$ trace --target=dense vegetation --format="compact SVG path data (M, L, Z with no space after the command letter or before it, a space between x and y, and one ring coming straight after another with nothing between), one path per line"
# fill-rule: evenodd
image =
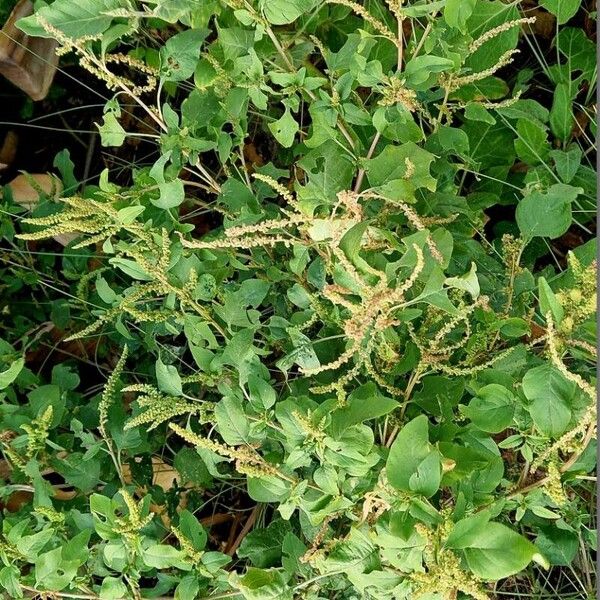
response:
M596 71L592 3L579 0L363 0L58 0L36 3L35 13L17 24L26 34L56 39L64 71L74 78L45 101L45 111L68 109L68 98L95 88L104 98L97 122L106 168L95 178L67 148L51 158L52 186L28 176L36 201L23 202L16 187L5 184L0 202L0 399L1 499L0 592L7 598L236 598L250 600L336 599L587 598L594 594L595 382L595 109ZM39 106L13 96L25 122Z

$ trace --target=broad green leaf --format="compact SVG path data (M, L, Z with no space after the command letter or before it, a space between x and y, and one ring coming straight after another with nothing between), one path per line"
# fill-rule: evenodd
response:
M382 395L375 383L371 382L361 386L351 393L348 399L346 406L335 411L332 416L332 430L334 437L347 428L353 425L388 414L395 409L399 405L397 401Z
M520 230L524 237L529 239L535 237L548 237L553 239L561 236L568 230L572 222L572 212L571 205L578 195L583 193L583 189L563 184L555 184L549 188L546 193L535 191L530 193L518 203L516 214L516 220Z
M480 430L490 433L498 433L509 427L512 422L515 408L515 399L512 393L506 387L496 384L489 384L479 389L477 395L463 411Z
M554 160L556 171L563 183L568 184L573 180L581 164L582 152L581 148L577 145L573 145L568 151L558 150L552 150L550 153L551 158Z
M242 577L235 578L233 584L236 589L240 590L243 597L247 600L292 600L294 596L292 588L287 585L285 575L281 572L273 569L266 570L250 567Z
M561 25L570 20L577 12L581 4L581 0L540 0L539 4L551 13L556 16L558 25Z
M248 442L249 430L249 422L238 399L231 397L225 397L215 407L215 418L218 429L225 442L230 445L239 445Z
M547 559L551 565L558 566L567 566L571 564L577 553L579 543L577 534L572 531L560 528L559 526L552 526L544 528L535 540L536 545Z
M299 16L308 11L312 8L314 4L313 0L260 0L260 7L264 14L268 22L274 25L283 25L291 23L296 20Z
M463 290L468 292L475 301L478 298L480 293L480 285L477 276L477 266L473 261L469 272L459 277L450 277L445 280L445 285L452 288Z
M175 366L164 364L159 356L155 364L155 370L158 386L161 391L169 395L176 396L182 396L182 387L181 378Z
M433 0L432 2L424 3L416 3L411 6L402 6L402 12L405 16L414 17L421 17L431 13L436 12L442 9L446 5L446 0Z
M159 569L165 569L178 566L180 567L185 558L185 554L173 546L165 544L155 544L143 550L142 555L144 563L149 566Z
M170 23L174 23L185 18L192 10L198 11L202 0L145 0L145 3L153 5L152 15Z
M248 476L247 483L248 494L254 501L266 503L281 502L289 493L290 484L278 477L274 476L268 476L256 477Z
M559 326L564 315L564 310L558 301L554 293L544 277L540 277L538 281L538 290L540 311L543 317L546 317L547 313L551 312L553 318L556 324Z
M436 186L436 180L430 175L430 168L435 156L411 142L399 146L388 144L378 156L365 162L365 167L369 183L373 187L381 187L388 183L399 179L408 181L416 188L423 187L435 192Z
M315 351L309 338L295 328L290 328L288 332L294 347L290 352L276 363L277 368L278 368L286 373L295 363L303 369L313 369L319 367L320 363Z
M469 102L465 108L464 115L466 119L473 121L480 121L492 125L496 124L496 120L493 116L488 109L485 108L482 104L475 102Z
M95 36L102 33L110 27L114 17L108 13L115 10L128 8L126 0L79 0L75 3L71 0L55 0L52 4L40 7L35 14L19 20L18 25L19 29L32 36L51 38L55 36L45 30L37 19L37 15L42 19L72 39L76 39L87 36Z
M167 81L183 81L189 78L194 74L202 48L202 44L209 33L208 30L190 29L181 32L168 39L161 51L161 71L163 78Z
M454 62L447 58L431 55L424 55L413 58L407 62L403 75L406 79L406 83L408 87L419 90L423 88L427 89L431 75L452 69L454 66Z
M126 597L127 593L127 587L120 578L112 577L104 577L99 593L100 600L120 600Z
M577 390L576 384L566 379L558 369L549 363L529 370L523 378L523 392L530 402L528 409L537 428L545 435L556 438L566 431L571 419L571 405Z
M159 198L151 200L152 204L160 208L167 210L178 206L185 200L185 193L183 181L179 179L175 179L168 182L162 182L158 184L159 194Z
M119 221L124 224L129 224L133 223L138 216L144 212L145 208L144 206L129 206L119 210L117 214Z
M440 487L442 472L441 456L437 450L433 450L418 464L415 471L409 478L409 487L411 491L424 496L428 498L434 495Z
M20 358L13 361L8 368L0 373L0 390L7 388L17 377L22 370L25 363L24 358Z
M102 124L96 124L100 133L102 145L106 147L118 147L122 145L126 137L126 133L113 112L112 111L107 113L103 116L103 120Z
M466 27L471 38L477 39L483 36L487 32L503 24L517 19L521 16L516 6L507 4L499 0L478 0L468 21ZM508 51L516 47L519 36L519 27L513 27L494 36L483 44L476 52L467 58L466 65L474 72L481 72L497 64L500 57ZM480 81L475 85L480 88Z
M14 566L4 566L0 571L0 587L4 589L8 593L10 598L24 598L23 590L19 582L20 571Z
M296 133L299 131L299 125L293 117L289 108L287 108L281 118L268 124L269 129L273 134L275 138L283 147L288 148L293 145Z
M476 5L477 0L447 0L444 9L444 18L446 22L449 25L458 29L465 34L466 30L466 24Z
M254 406L261 407L267 409L271 408L275 404L277 395L276 392L270 384L263 379L251 373L248 377L248 384L251 400Z
M542 164L547 157L550 150L546 131L534 121L530 120L520 119L517 123L517 133L518 137L514 142L516 153L521 160L530 165L535 165Z
M296 184L297 195L302 207L308 214L312 214L316 207L324 204L329 205L336 202L338 192L349 189L355 172L355 167L351 158L345 153L340 151L339 147L333 140L329 140L305 154L298 164L308 175L308 182L304 185Z
M562 141L569 140L575 121L573 111L573 94L571 82L567 83L558 83L555 88L552 105L550 113L550 126L553 134Z
M35 558L39 553L43 549L53 536L53 532L51 528L46 528L36 533L21 537L15 544L16 548L21 554L30 558Z
M571 77L571 71L581 71L581 76L585 81L590 81L595 77L596 67L596 58L595 45L582 29L574 27L566 27L560 29L556 38L555 43L560 53L567 61L566 67L568 67L568 76ZM566 80L567 74L560 69L557 69L557 78L554 83L558 83L564 77ZM576 95L577 90L573 90L573 95ZM551 75L554 76L551 70Z
M438 489L441 477L441 464L439 454L429 443L428 420L425 415L420 415L403 426L391 447L386 466L386 470L389 482L393 487L406 491L414 491L430 498Z
M192 544L195 550L200 551L204 549L206 545L208 537L206 531L195 516L187 510L182 510L179 516L179 528L184 535Z
M116 257L110 259L109 262L134 279L142 281L153 281L153 276L148 273L133 260Z
M536 547L524 537L500 523L488 522L475 516L460 521L455 526L455 530L460 527L462 534L458 536L451 532L446 544L450 549L457 550L463 555L470 570L478 577L485 580L496 580L506 578L524 569L538 554Z
M85 493L91 492L99 482L100 477L101 463L93 460L87 461L83 461L83 454L77 452L73 452L63 459L53 461L52 464L57 473L63 477L67 483L75 487Z
M290 532L291 528L289 523L281 519L276 519L269 524L266 528L255 529L246 536L238 549L237 554L240 558L247 558L251 561L253 566L260 568L266 568L274 566L280 561L282 554L282 548L285 536Z
M181 476L182 482L190 482L203 487L209 487L212 481L212 478L205 465L199 458L198 453L193 448L187 447L183 447L175 456L173 465Z

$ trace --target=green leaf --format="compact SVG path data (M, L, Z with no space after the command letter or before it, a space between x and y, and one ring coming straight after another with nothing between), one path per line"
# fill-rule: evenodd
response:
M115 257L110 259L109 262L134 279L142 281L152 281L153 277L148 273L133 260Z
M199 4L198 0L146 0L146 3L154 5L152 12L154 16L170 23L174 23L180 20L184 21L184 19L189 12L193 10L199 11L198 3Z
M165 81L183 81L189 78L194 74L200 55L203 43L209 32L208 30L188 29L177 34L168 39L166 43L160 52L161 60L161 72Z
M199 458L198 454L194 449L186 447L181 449L175 456L173 465L181 476L183 482L190 482L203 487L209 487L212 481L212 477L208 471L204 463Z
M411 142L399 146L388 144L378 156L365 162L365 167L369 183L372 187L380 187L395 180L402 179L409 181L415 188L424 187L434 192L436 188L436 180L430 175L430 168L435 156ZM409 164L413 167L409 169Z
M274 25L283 25L291 23L304 13L312 9L314 4L313 0L260 0L260 7L268 22Z
M289 148L293 145L296 133L299 131L299 125L293 117L289 108L287 106L285 111L281 118L268 124L269 129L273 134L276 140L285 148Z
M480 288L479 281L477 277L477 266L473 261L469 272L459 277L450 277L445 279L445 285L452 288L463 290L468 292L475 301L478 298L480 293Z
M276 402L276 393L272 386L263 379L251 373L248 377L248 384L251 400L255 406L260 406L267 409L271 408Z
M454 66L454 62L447 58L431 55L423 55L410 59L407 63L403 74L406 79L406 85L414 90L427 89L432 78L431 75L452 69Z
M40 555L35 562L35 570L36 586L49 590L60 591L69 585L76 575L80 562L76 560L69 560L63 554L63 548L59 547Z
M355 167L353 162L346 153L340 151L339 147L335 141L329 140L305 155L297 164L308 174L308 183L304 185L296 184L297 196L303 209L310 215L317 206L335 203L337 199L337 193L343 190L349 189L355 172Z
M100 600L119 600L126 597L127 593L127 588L120 578L110 577L105 577L102 582L99 594Z
M127 206L127 207L120 209L117 214L119 221L124 224L129 224L133 223L138 216L144 212L145 208L144 206Z
M24 358L20 358L13 361L9 367L9 368L0 373L0 390L7 388L10 384L14 382L23 368L25 363Z
M490 433L499 433L511 425L513 418L515 407L515 399L513 394L502 385L494 384L489 384L479 389L476 396L462 412L481 430Z
M294 348L285 356L276 363L277 368L285 372L291 368L294 363L303 369L313 369L319 367L320 363L315 351L309 338L295 328L289 328L288 333L293 344Z
M285 576L282 572L274 570L266 570L250 567L247 571L244 576L236 578L233 584L236 589L239 589L243 596L247 600L292 600L294 595L292 589L288 587Z
M576 384L566 379L558 369L549 363L529 370L523 378L523 392L531 403L528 409L537 428L544 434L550 437L558 438L567 428L571 419L571 405L577 390Z
M79 0L75 3L71 0L55 0L51 5L41 6L34 15L18 20L18 28L32 36L50 38L54 37L53 33L48 33L39 23L37 15L70 38L75 39L87 36L96 36L108 29L112 22L114 17L109 15L110 11L128 8L126 0Z
M83 461L83 453L75 452L60 460L56 460L52 463L57 473L63 476L66 482L85 493L91 492L99 482L101 463L93 460Z
M564 314L564 310L544 277L540 277L538 281L538 291L540 311L544 319L549 311L558 326L562 321Z
M463 555L470 570L478 577L485 580L499 580L515 574L524 569L534 558L538 552L535 546L525 538L502 524L493 522L488 522L486 518L475 516L464 519L456 524L445 545L450 549L457 550Z
M403 426L391 447L386 466L389 483L395 488L406 491L414 491L429 497L437 491L441 478L441 467L439 453L432 448L429 442L428 431L428 418L424 415L420 415Z
M440 486L442 470L441 467L441 455L436 451L431 451L417 466L415 472L410 475L409 482L409 486L410 490L427 498L433 496L438 490Z
M468 32L471 38L477 39L483 36L487 32L507 22L517 19L521 16L515 5L508 5L501 1L491 0L478 0L476 5L467 23ZM501 56L508 51L516 47L519 36L519 27L514 27L495 35L487 41L473 54L466 59L466 66L474 72L481 72L497 64ZM481 89L481 82L476 82L475 87ZM492 99L486 94L488 100Z
M274 476L250 477L247 480L248 495L255 501L265 503L282 502L284 498L288 496L290 484L278 477Z
M475 7L477 0L447 0L444 9L444 18L447 24L455 28L459 29L462 33L466 33L466 24Z
M24 595L19 580L20 571L14 566L4 566L0 571L0 586L6 590L10 598L23 598Z
M581 164L582 152L581 148L577 145L573 145L568 151L558 150L552 150L550 153L551 158L554 160L556 171L563 183L567 184L570 183L575 176Z
M206 531L195 516L187 510L182 510L179 516L179 528L185 537L190 540L195 550L200 551L204 549L206 545L208 537Z
M185 191L183 182L179 179L175 179L168 182L162 182L158 184L159 194L159 198L151 200L152 204L160 208L167 210L178 206L185 200Z
M229 397L224 397L215 407L215 418L218 429L225 442L230 445L239 445L244 443L248 443L249 429L249 422L242 408L241 402L237 398Z
M544 8L557 17L557 24L561 25L567 22L576 14L579 9L581 4L581 0L540 0L539 4Z
M104 114L102 124L96 124L100 133L102 145L106 147L118 147L122 145L126 137L126 133L114 113L111 111Z
M526 163L532 166L542 164L547 157L550 149L545 129L534 121L530 120L520 119L517 123L517 131L518 137L514 142L515 150L519 158Z
M578 195L583 193L583 189L563 184L555 184L545 193L537 191L532 192L519 202L516 212L516 221L523 236L529 239L535 237L549 237L553 239L560 237L569 229L572 221L572 214L571 205Z
M565 141L569 139L575 122L573 111L573 97L572 86L570 82L567 83L558 83L555 88L549 121L552 132L559 140Z
M35 559L39 552L43 549L53 536L53 532L51 528L46 528L34 534L24 536L17 540L15 545L17 550L23 555L31 559Z
M155 364L155 370L158 386L161 391L172 396L179 396L183 395L181 378L175 366L171 365L165 365L159 356Z
M352 392L348 398L346 406L335 411L332 416L332 435L337 436L350 426L388 414L400 405L397 401L382 395L375 383L370 382L361 386Z
M464 115L466 119L473 121L480 121L492 125L496 124L496 119L492 115L482 104L475 102L469 102L465 108Z
M573 532L568 530L562 529L558 527L549 527L542 530L535 542L536 545L547 559L551 565L560 566L567 566L571 564L577 553L579 545L578 536Z
M173 546L164 544L155 544L143 550L142 553L143 560L146 565L152 567L159 569L166 569L172 567L180 567L185 558L185 554Z
M281 519L276 519L269 524L266 528L255 529L246 536L238 549L237 554L240 558L248 558L254 567L265 568L275 566L280 563L284 538L291 530L290 523Z

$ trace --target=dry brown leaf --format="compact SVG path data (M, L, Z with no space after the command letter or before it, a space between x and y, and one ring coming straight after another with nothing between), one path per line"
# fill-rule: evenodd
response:
M36 101L45 98L55 75L58 63L58 58L56 54L57 42L48 38L32 37L25 34L16 27L15 23L20 19L33 14L33 3L29 0L20 0L14 9L0 32L0 74L6 78Z
M172 487L175 482L178 486L181 481L179 473L174 468L163 461L158 457L152 455L153 471L154 474L153 479L153 484L158 486L167 491Z
M33 209L39 201L40 194L40 190L45 194L51 197L58 198L63 190L62 182L55 176L48 174L20 174L7 184L11 191L12 195L14 201L24 207L29 209ZM55 236L53 239L64 246L77 238L77 234L69 233Z
M0 151L0 169L6 168L12 164L16 156L18 141L18 135L13 131L8 131L4 138Z
M63 189L61 181L53 175L47 174L20 174L7 184L11 191L12 195L14 201L24 207L29 209L33 209L39 201L40 190L45 194L52 197L58 197Z
M153 477L152 481L153 485L160 486L164 491L168 491L173 485L175 483L179 485L182 482L179 474L175 468L165 462L157 456L152 456L151 458L153 470ZM132 478L130 466L126 464L123 467L122 473L124 481L128 484L132 483Z

